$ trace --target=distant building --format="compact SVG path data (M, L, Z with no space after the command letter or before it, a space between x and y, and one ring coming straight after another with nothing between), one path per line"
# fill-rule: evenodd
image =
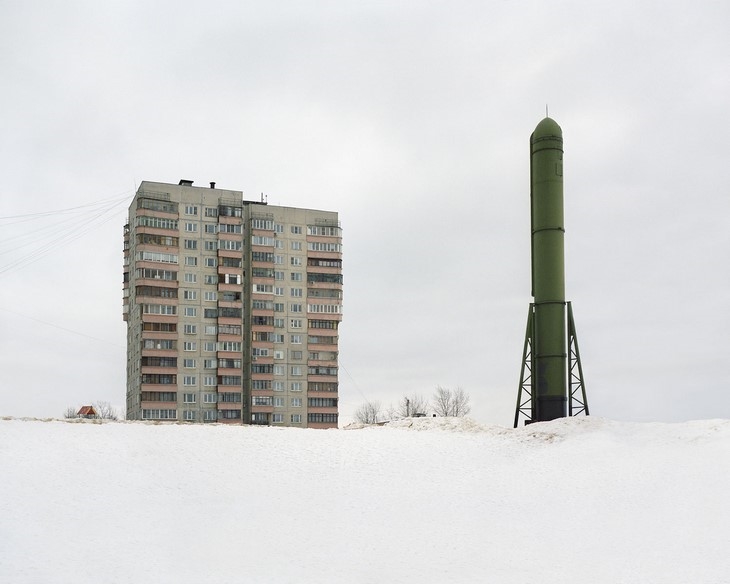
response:
M94 419L99 417L94 407L92 406L82 406L77 413L78 418L85 418Z
M195 187L191 181L181 180L178 185L143 181L131 205L124 236L124 319L127 323L127 419L256 424L323 428L338 427L338 332L342 311L342 253L341 232L337 212L275 206L243 199L241 191Z

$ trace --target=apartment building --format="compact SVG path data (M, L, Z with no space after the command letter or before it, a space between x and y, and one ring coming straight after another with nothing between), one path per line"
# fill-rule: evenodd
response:
M129 221L124 230L124 319L127 323L127 419L274 425L317 428L338 427L338 330L342 313L342 253L341 230L336 212L268 205L262 201L246 201L240 191L194 186L192 181L181 180L178 185L143 181L129 209Z

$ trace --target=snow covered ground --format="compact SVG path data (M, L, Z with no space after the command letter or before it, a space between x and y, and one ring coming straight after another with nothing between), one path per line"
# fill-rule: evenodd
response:
M668 424L619 423L595 418L574 418L514 430L455 419L410 419L386 426L323 431L277 428L0 419L0 583L87 583L367 582L624 583L730 583L730 420Z

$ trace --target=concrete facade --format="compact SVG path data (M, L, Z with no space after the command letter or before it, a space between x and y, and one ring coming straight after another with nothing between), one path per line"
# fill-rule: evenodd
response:
M338 427L338 329L342 315L342 241L337 212L275 206L243 199L243 192L193 186L192 181L181 180L178 185L144 181L129 208L129 221L124 234L124 318L127 323L127 419L274 425L319 428Z

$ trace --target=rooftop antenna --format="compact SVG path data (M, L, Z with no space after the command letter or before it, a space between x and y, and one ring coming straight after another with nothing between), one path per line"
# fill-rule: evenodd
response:
M546 102L546 107L545 109L546 113L546 117L549 117L548 110L548 105Z

